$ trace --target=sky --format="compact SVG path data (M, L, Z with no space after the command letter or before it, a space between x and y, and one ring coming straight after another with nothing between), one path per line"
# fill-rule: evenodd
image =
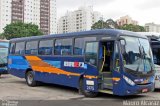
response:
M62 15L63 17L67 11L73 11L78 9L79 7L84 6L93 6L93 10L96 11L100 12L106 20L107 19L111 18L114 20L116 20L122 16L129 15L133 20L137 20L138 21L140 25L144 25L146 23L155 22L153 23L160 24L160 0L57 0L57 16L59 19Z

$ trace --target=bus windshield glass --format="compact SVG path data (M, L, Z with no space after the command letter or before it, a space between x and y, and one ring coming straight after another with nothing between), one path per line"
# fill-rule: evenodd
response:
M8 42L0 42L0 64L3 65L1 64L6 64L7 63L8 49Z
M121 37L125 39L125 43L123 45L121 42L122 46L122 53L123 57L124 67L127 72L140 73L147 73L152 71L153 70L153 66L152 62L153 62L151 49L150 46L149 41L147 39L141 38L131 37L125 36L123 36Z

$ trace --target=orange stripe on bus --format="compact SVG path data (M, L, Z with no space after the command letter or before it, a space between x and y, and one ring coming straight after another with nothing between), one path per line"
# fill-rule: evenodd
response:
M29 62L31 66L34 71L43 72L52 73L57 74L61 74L69 76L71 75L74 76L80 76L80 74L76 73L68 72L60 69L52 66L49 64L45 62L39 58L35 56L26 56L26 58Z
M112 80L115 81L120 81L120 78L113 77Z
M97 79L99 77L95 76L85 75L84 78L93 79Z

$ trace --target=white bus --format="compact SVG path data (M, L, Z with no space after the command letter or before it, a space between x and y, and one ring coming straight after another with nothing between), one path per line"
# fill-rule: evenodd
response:
M2 74L6 74L7 72L7 59L8 53L9 41L7 40L0 40L0 76Z
M156 89L160 89L160 33L150 32L138 32L139 34L144 35L145 35L149 38L153 54L153 56L155 67L156 72L155 83L155 87Z

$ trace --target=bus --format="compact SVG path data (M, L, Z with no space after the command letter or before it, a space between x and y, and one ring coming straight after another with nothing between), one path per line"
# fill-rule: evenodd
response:
M138 33L146 36L149 38L149 39L153 54L153 58L155 66L156 73L155 80L155 87L156 89L160 89L160 33L150 32L140 32Z
M96 30L77 32L62 34L39 36L11 39L10 42L10 50L8 60L8 72L13 75L21 78L25 78L28 85L32 87L36 86L39 82L55 84L77 88L79 92L87 97L95 97L99 92L122 96L131 95L149 92L154 90L154 76L155 72L154 67L152 53L149 42L146 36L142 36L136 33L128 31L113 29L99 29L101 30Z
M6 74L7 72L7 59L8 53L9 41L5 40L0 40L0 77L2 73L3 74Z

